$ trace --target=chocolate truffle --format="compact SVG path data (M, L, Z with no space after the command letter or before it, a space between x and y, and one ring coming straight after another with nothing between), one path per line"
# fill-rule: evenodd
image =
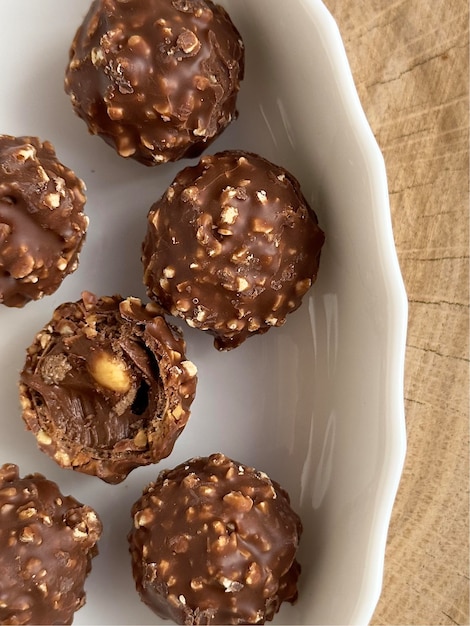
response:
M72 43L65 81L65 90L70 95L74 111L87 123L90 133L99 135L123 157L131 157L146 165L153 165L186 157L197 157L227 126L236 116L236 100L244 70L244 48L240 35L225 10L209 0L94 0Z
M20 478L18 467L14 464L5 464L0 469L0 624L71 624L76 611L84 605L86 596L84 589L85 580L91 569L91 560L98 553L97 544L102 531L102 525L95 511L88 506L84 506L73 497L63 495L56 484L37 473Z
M21 373L20 392L24 420L28 429L34 433L39 447L61 466L97 476L109 483L119 483L136 467L158 462L169 454L188 420L196 386L196 366L185 357L185 343L180 331L166 323L160 307L150 304L145 306L136 298L123 299L119 296L97 298L86 291L79 302L61 304L54 312L52 320L38 333L28 350L25 364Z
M215 454L205 458L194 458L172 469L161 472L156 481L150 484L132 508L134 524L128 536L135 582L142 600L161 617L171 619L180 624L259 624L272 619L283 601L295 602L297 595L297 582L300 572L296 554L302 528L300 519L290 506L288 494L264 473L232 460L221 454Z
M151 208L148 215L148 226L143 248L144 281L149 296L157 301L169 312L184 319L190 326L211 332L215 337L214 346L221 351L235 348L250 336L284 324L287 314L298 308L304 295L316 279L324 234L318 225L316 215L306 202L297 180L284 169L255 154L238 151L228 151L209 156L203 156L197 165L182 170L165 193Z
M77 268L79 253L82 247L88 225L88 219L83 212L85 201L84 184L73 172L58 161L53 145L47 141L41 142L37 137L15 137L0 134L0 303L13 307L21 307L30 301L38 299L57 290L65 277Z

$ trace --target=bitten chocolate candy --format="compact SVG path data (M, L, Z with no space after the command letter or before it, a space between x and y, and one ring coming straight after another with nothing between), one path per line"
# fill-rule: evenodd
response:
M136 587L143 601L161 617L171 619L180 624L260 624L272 619L283 601L295 602L297 595L297 582L300 572L296 554L302 528L300 519L290 506L288 494L264 473L232 460L221 454L215 454L205 458L194 458L172 469L161 472L156 481L148 486L132 509L134 524L128 536Z
M83 244L89 220L82 211L85 203L84 184L73 172L58 161L52 144L48 141L42 142L37 137L15 137L0 134L0 303L13 307L21 307L30 301L38 299L57 290L65 277L78 267L78 256Z
M28 350L25 365L21 373L20 392L24 420L28 429L34 433L39 447L61 466L97 476L109 483L119 483L136 467L158 462L169 454L188 420L196 386L196 366L185 357L185 343L180 332L166 323L160 307L152 304L145 306L136 297L122 300L120 296L98 298L86 291L79 302L61 304L55 311L52 319L37 335Z
M123 157L131 157L146 165L153 165L186 157L198 156L226 127L236 116L236 100L244 70L244 48L240 35L225 10L209 0L94 0L72 43L65 81L65 90L70 96L75 112L86 122L91 133L99 135Z
M0 624L71 624L76 611L85 604L86 595L84 589L85 580L91 569L92 558L97 554L97 543L102 531L102 525L96 513L91 507L83 505L71 496L64 496L55 483L36 473L20 478L18 467L13 464L4 464L0 470Z
M169 312L184 319L191 326L214 334L216 349L227 350L236 347L250 336L284 324L287 314L298 308L304 295L316 279L324 234L318 225L316 215L308 205L295 178L284 169L255 154L237 151L228 151L209 156L203 156L198 164L181 171L163 196L152 206L148 216L148 228L143 247L144 282L149 296L157 301Z

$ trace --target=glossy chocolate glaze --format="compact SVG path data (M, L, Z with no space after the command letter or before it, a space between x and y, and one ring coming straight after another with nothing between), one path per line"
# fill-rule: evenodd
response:
M120 296L98 298L85 292L77 303L65 303L57 308L51 321L38 334L29 349L21 377L20 390L24 419L28 428L35 434L39 447L62 466L98 476L109 483L120 483L134 467L157 462L168 455L188 420L196 386L196 368L185 356L185 343L179 331L167 324L159 307L154 305L144 307L138 298L122 300Z
M288 494L264 473L232 460L220 453L209 456L194 458L160 474L155 482L150 484L132 508L134 524L128 536L136 586L143 601L161 617L171 619L180 624L259 624L272 619L283 601L295 602L300 567L295 557L302 529L300 519L290 506Z
M77 32L72 45L65 80L65 89L70 96L75 112L86 122L91 133L99 135L123 157L131 157L147 165L151 165L199 155L230 122L236 115L236 99L244 70L244 47L238 32L224 9L208 0L95 0Z
M91 560L97 553L97 543L102 531L101 522L93 509L82 504L72 497L63 495L56 484L40 474L31 474L20 479L18 467L13 464L5 464L0 469L0 624L71 624L75 613L85 602L84 582L91 568Z
M37 137L14 137L0 134L0 303L14 307L21 307L30 301L52 293L59 287L65 277L78 267L78 256L84 242L89 219L82 213L85 202L84 184L73 172L58 161L52 143L42 142Z
M284 169L255 154L237 151L228 151L209 156L203 156L198 164L181 171L163 196L149 209L147 234L143 246L144 281L149 295L172 314L183 318L190 326L208 331L215 336L215 345L218 349L227 350L238 346L248 337L284 323L288 314L298 308L304 295L316 279L324 234L318 225L316 215L308 205L295 178Z

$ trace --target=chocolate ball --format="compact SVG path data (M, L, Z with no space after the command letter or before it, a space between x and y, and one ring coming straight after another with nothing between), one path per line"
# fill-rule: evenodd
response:
M240 35L225 10L209 0L94 0L72 43L65 81L65 90L70 96L74 110L87 124L90 132L99 135L123 157L131 157L146 165L153 165L186 157L198 156L227 126L236 116L236 100L244 70L244 48Z
M160 617L171 619L180 624L259 624L272 619L283 601L295 602L297 595L297 582L300 572L296 554L302 528L300 519L290 506L288 493L264 473L232 460L221 454L194 458L172 469L161 472L156 481L150 484L132 508L134 524L128 536L136 587L143 601Z
M83 505L71 496L64 496L55 483L36 473L20 478L18 467L14 464L5 464L0 469L0 624L71 624L76 611L85 604L86 595L84 589L85 580L91 569L92 558L97 554L97 543L102 531L102 525L96 513L91 507Z
M145 306L136 298L123 299L119 296L97 298L86 291L78 302L61 304L54 312L52 320L38 333L28 351L20 382L20 393L24 420L28 429L34 433L39 447L61 466L97 476L109 483L120 483L135 467L156 463L169 454L188 420L196 386L196 366L185 357L185 342L179 330L167 324L159 307L152 304Z
M298 308L304 295L316 279L324 234L318 225L316 215L307 203L294 176L284 169L255 154L238 151L227 151L210 156L203 156L198 164L181 171L164 194L151 208L148 215L148 226L143 248L144 281L148 294L173 315L181 317L192 327L208 331L215 336L214 346L221 351L235 348L250 336L284 324L287 314Z
M82 211L86 201L84 183L73 172L58 161L54 148L49 141L42 142L36 137L15 137L0 134L0 303L13 307L22 307L29 302L55 292L65 277L77 268L79 253L82 247L88 225L88 219Z

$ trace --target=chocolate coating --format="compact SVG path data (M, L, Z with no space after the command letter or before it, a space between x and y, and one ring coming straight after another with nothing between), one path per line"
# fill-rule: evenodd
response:
M59 287L65 277L77 268L79 253L82 247L88 225L88 219L82 211L86 201L84 183L73 172L57 160L53 145L49 141L41 142L37 137L15 137L0 134L0 303L13 307L21 307L30 301L52 293Z
M148 215L148 226L143 248L144 281L149 296L157 301L169 312L184 319L190 326L208 331L215 336L214 346L222 351L235 348L250 336L284 324L287 314L298 308L304 295L316 279L324 234L318 225L316 215L308 205L295 178L284 169L255 154L237 151L228 151L209 156L203 156L198 164L181 171L166 192L151 208Z
M98 553L97 544L102 531L102 524L96 513L91 507L83 505L71 496L64 496L55 483L36 473L20 478L18 467L13 464L4 464L0 470L0 624L71 624L76 611L85 604L86 596L84 589L85 580L91 569L91 560Z
M132 508L134 524L128 536L136 587L143 601L161 617L171 619L180 624L259 624L272 619L283 601L295 602L297 595L297 582L301 569L295 557L302 529L301 521L290 506L288 494L265 474L232 460L221 454L214 454L208 457L194 458L172 469L161 472L156 481L150 484Z
M153 165L186 157L198 156L226 127L236 115L236 99L244 71L244 48L240 35L225 10L209 0L94 0L72 43L65 81L65 90L70 96L75 112L86 122L91 133L99 135L123 157L131 157L146 165Z
M145 306L135 297L122 300L120 296L98 298L86 291L79 302L61 304L55 311L52 319L37 335L28 350L25 364L21 373L20 392L24 420L28 429L34 433L39 447L61 466L97 476L109 483L119 483L136 467L158 462L169 454L188 420L196 386L196 366L185 358L185 343L180 332L167 324L159 307L152 304Z

